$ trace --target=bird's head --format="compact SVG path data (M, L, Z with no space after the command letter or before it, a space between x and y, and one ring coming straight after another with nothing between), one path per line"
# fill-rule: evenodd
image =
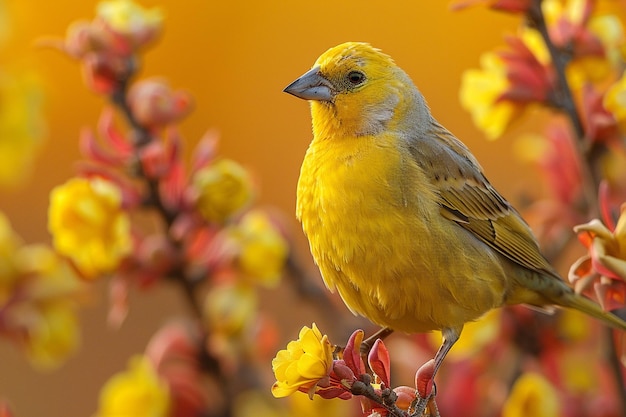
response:
M389 56L365 43L348 42L329 49L317 59L312 69L286 87L284 91L297 97L311 101L314 133L318 136L330 136L337 135L350 136L375 135L385 130L403 128L397 123L406 120L410 113L418 110L418 101L423 103L423 98L405 72L399 68Z

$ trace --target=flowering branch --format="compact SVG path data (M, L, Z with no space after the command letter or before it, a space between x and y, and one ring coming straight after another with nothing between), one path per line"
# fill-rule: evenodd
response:
M584 141L587 136L580 116L575 103L573 95L566 76L566 68L573 53L556 47L551 38L542 8L542 0L533 0L527 12L527 17L531 26L538 30L549 52L557 79L549 100L553 106L562 110L570 120L575 133L573 144L578 153L580 163L582 188L589 217L593 217L599 214L597 199L597 190L600 182L588 163L589 149L589 144L585 145Z

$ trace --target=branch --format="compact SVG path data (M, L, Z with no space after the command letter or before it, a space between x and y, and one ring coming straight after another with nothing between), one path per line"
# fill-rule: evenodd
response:
M565 50L557 48L550 37L549 32L541 6L543 0L534 0L531 6L528 10L527 17L531 26L537 29L541 35L548 50L555 70L557 84L550 100L554 107L563 111L571 123L576 139L573 144L577 152L580 164L583 194L588 216L591 218L596 217L600 213L597 200L597 190L600 181L593 172L587 158L588 154L585 144L585 129L575 104L574 97L566 76L566 68L571 59L571 53Z

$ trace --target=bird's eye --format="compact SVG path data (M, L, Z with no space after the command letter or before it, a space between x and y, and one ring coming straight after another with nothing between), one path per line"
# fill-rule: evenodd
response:
M348 74L347 78L350 83L354 85L356 85L361 84L365 79L365 75L361 72L357 71L353 71Z

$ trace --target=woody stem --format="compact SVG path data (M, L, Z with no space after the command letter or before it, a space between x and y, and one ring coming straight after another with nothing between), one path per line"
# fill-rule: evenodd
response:
M556 77L556 85L550 100L552 105L563 112L571 123L575 137L573 144L578 156L580 164L583 195L587 213L589 217L595 217L600 213L597 198L597 193L599 181L593 170L588 158L591 154L585 144L586 135L583 123L575 103L572 91L566 76L566 68L571 58L571 54L555 45L551 39L541 6L543 0L534 0L527 14L528 21L541 35L551 57Z

